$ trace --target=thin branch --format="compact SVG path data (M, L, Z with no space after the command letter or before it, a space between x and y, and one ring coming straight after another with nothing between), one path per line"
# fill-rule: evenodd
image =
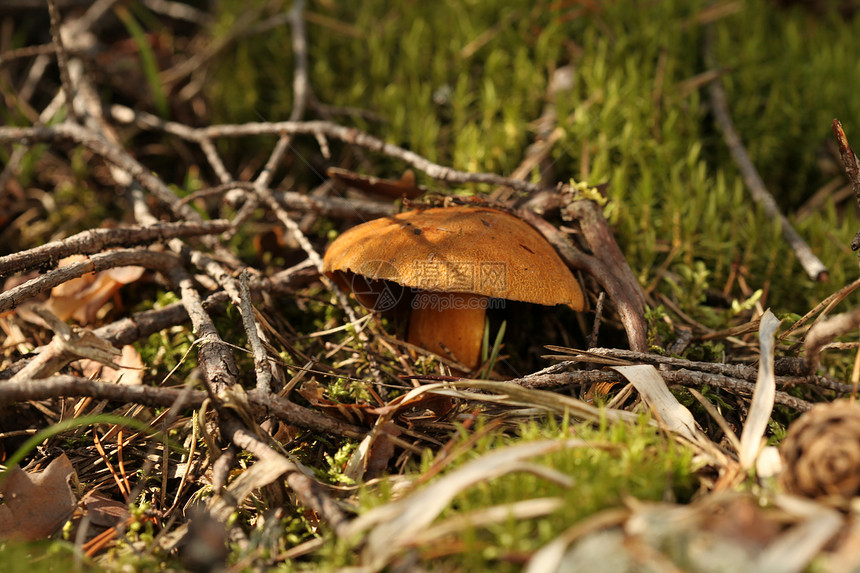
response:
M178 265L178 259L172 254L141 249L126 249L96 254L89 257L85 260L76 262L56 269L10 289L0 294L0 313L15 308L23 301L70 280L77 278L89 273L97 273L108 269L125 266L140 266L167 274Z
M849 144L841 123L838 119L834 119L832 123L832 129L836 137L840 152L842 161L854 191L857 204L860 205L860 161ZM857 251L860 247L860 231L858 231L851 243L852 250Z
M135 123L147 129L159 129L192 141L200 141L204 138L240 137L264 135L322 135L377 152L402 161L423 172L433 179L454 184L485 184L495 186L506 186L524 193L534 193L544 190L544 186L491 173L465 172L432 162L414 152L386 142L359 129L339 125L328 121L284 122L254 122L243 124L227 124L198 128L193 128L174 122L165 122L154 116L119 106L111 106L111 112L115 120L125 123ZM50 139L46 133L11 133L13 129L29 129L25 128L0 128L0 141L16 140L26 136L42 139Z
M72 117L77 117L75 109L72 103L74 100L74 89L69 71L68 60L68 55L65 48L61 32L59 11L55 0L48 0L47 2L49 11L52 40L56 54L61 81L61 85L65 96L69 112Z
M216 396L226 389L236 384L239 371L230 347L222 340L213 321L203 307L201 298L195 287L191 275L184 269L176 265L169 273L169 277L180 290L182 302L192 323L194 333L201 344L198 356L205 386L216 409L221 405Z
M626 360L632 363L640 363L663 367L668 366L688 370L693 370L711 374L717 374L752 382L756 382L758 371L756 367L744 364L715 363L689 360L676 357L611 348L594 348L577 355L577 359L558 363L553 367L560 368L570 368L583 362L591 362L594 356L606 357ZM824 376L806 375L805 361L802 368L786 368L799 360L792 358L781 358L776 361L775 370L780 374L776 376L777 385L784 388L805 384L844 394L852 393L853 387Z
M0 257L0 279L13 273L36 268L42 269L54 267L60 259L76 254L95 254L112 247L123 246L127 247L165 241L177 237L188 237L221 233L230 228L230 222L225 220L217 220L202 222L169 222L159 223L149 226L133 226L108 229L91 229L69 237L60 241L56 241L28 250Z
M272 381L273 377L270 363L265 350L262 344L258 330L259 325L255 318L255 312L252 304L251 295L247 270L243 270L239 277L240 297L240 303L239 307L248 341L254 360L257 383L257 389L262 393L272 392Z
M308 99L309 86L307 47L307 38L302 13L304 6L304 0L294 0L294 4L288 14L289 21L292 33L292 46L295 64L295 68L293 80L293 107L289 119L294 122L303 118Z
M155 407L170 407L184 392L186 396L181 408L199 408L208 397L208 393L200 390L188 391L184 388L168 388L143 385L127 385L96 381L81 377L59 374L44 379L32 380L7 381L0 385L0 409L17 402L35 401L63 397L89 397L101 400L140 404ZM258 417L274 416L289 424L314 431L360 439L366 435L366 429L327 416L268 393L264 394L251 390L248 394L248 401L253 414Z
M304 474L296 464L287 459L234 420L224 423L224 430L233 443L263 460L271 460L283 468L286 481L303 505L320 515L331 528L337 536L343 536L346 532L345 527L348 523L347 518L331 497L325 493L321 484L312 478Z
M856 308L852 311L834 316L816 324L808 332L804 343L807 374L814 374L818 367L820 360L820 353L824 346L837 337L857 329L860 324L860 308Z
M612 383L621 383L625 381L621 375L613 371L605 370L586 370L536 375L510 380L510 383L534 389L551 389L574 385L586 385ZM745 395L751 396L755 389L755 384L751 382L718 374L683 369L674 371L658 371L666 383L675 385L696 387L707 386L718 388ZM805 411L811 408L813 404L783 392L776 392L776 403L785 405L799 411Z
M773 197L767 189L748 154L730 116L726 94L719 77L716 77L709 85L712 108L717 124L722 132L727 146L739 169L752 197L762 208L768 217L779 221L784 238L795 253L800 263L810 278L819 281L826 281L828 277L828 269L818 258L807 244L794 229L789 221L780 211ZM713 25L708 25L706 29L704 47L706 65L713 70L717 67L714 52L715 36Z

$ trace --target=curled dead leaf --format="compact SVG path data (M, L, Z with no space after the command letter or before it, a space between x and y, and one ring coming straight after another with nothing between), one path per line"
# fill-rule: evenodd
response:
M63 321L73 318L82 325L91 323L96 320L98 312L106 302L110 300L122 286L137 281L143 274L145 269L141 267L117 267L93 274L85 275L71 280L52 289L48 304L49 309ZM77 255L61 260L59 266L64 266L86 258L81 255Z

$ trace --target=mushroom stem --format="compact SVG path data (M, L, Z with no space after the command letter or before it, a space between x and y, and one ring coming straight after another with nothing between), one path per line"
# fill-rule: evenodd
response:
M442 293L420 292L415 297L409 324L408 341L443 356L451 356L470 370L474 370L479 364L488 296L463 293Z

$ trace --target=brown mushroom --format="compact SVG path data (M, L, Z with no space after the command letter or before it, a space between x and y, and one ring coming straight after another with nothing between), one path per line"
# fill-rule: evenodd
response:
M451 356L470 369L478 367L486 308L492 298L513 300L550 306L564 304L576 310L583 309L583 295L578 282L553 248L535 229L515 216L487 207L458 206L411 211L370 221L347 230L331 244L324 258L324 271L343 286L350 286L361 303L375 310L384 310L407 298L411 307L408 341L444 356ZM412 297L403 297L405 289L397 290L395 284L412 290Z

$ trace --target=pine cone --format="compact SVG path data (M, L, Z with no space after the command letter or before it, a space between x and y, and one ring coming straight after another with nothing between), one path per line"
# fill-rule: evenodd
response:
M835 496L848 499L860 494L860 405L850 400L838 400L832 403L817 404L792 424L780 447L785 466L781 476L782 485L787 492L810 497L826 497Z

